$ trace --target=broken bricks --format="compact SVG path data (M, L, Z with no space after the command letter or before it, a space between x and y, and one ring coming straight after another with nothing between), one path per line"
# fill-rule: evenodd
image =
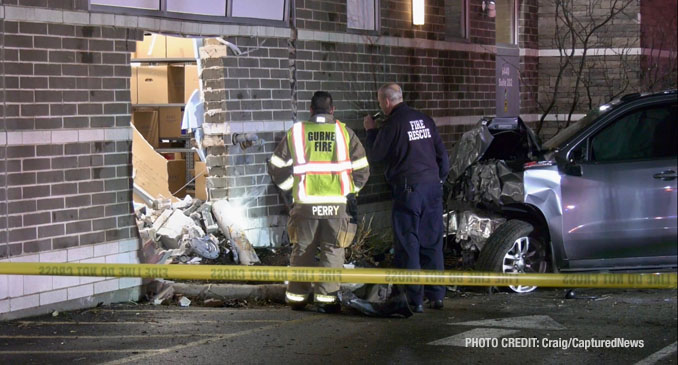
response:
M218 224L213 215L213 204L196 199L187 196L184 200L168 204L162 198L161 203L154 201L149 204L153 207L163 207L155 210L148 206L135 206L135 210L139 232L143 245L143 262L160 264L173 263L196 264L202 263L204 259L211 263L231 264L238 263L249 265L260 262L254 249L247 239L243 230L235 224L231 218L222 219L226 224L222 227ZM233 210L228 210L228 204L219 203L225 209L222 214L233 215Z

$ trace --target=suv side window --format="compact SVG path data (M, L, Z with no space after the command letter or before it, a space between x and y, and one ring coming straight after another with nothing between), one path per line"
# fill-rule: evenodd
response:
M603 162L635 160L670 157L676 156L675 142L678 138L677 134L678 114L678 104L665 104L635 110L621 117L606 127L591 138L591 161Z

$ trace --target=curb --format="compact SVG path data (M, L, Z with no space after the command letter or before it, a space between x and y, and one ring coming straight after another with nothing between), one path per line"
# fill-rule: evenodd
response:
M266 300L278 303L284 303L286 285L282 284L262 284L258 285L238 284L218 284L180 283L169 281L163 281L164 284L172 287L175 294L180 294L189 297L200 297L206 299L233 300L237 299L258 300Z

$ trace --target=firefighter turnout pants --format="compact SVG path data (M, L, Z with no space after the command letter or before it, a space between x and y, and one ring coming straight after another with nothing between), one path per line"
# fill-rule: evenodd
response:
M292 216L287 226L292 248L290 263L291 267L313 267L342 268L345 260L345 244L339 241L344 239L346 231L349 226L349 218L313 219ZM304 302L309 294L313 291L313 300L317 303L330 304L338 301L336 294L340 288L340 284L336 282L323 282L319 283L301 282L289 282L287 290L286 297L289 302Z
M392 214L392 223L394 238L394 263L396 267L404 269L444 270L443 246L442 197L442 185L438 183L420 183L416 184L392 184L393 201ZM409 303L415 305L423 304L423 297L433 300L443 299L445 294L445 286L432 286L408 285L404 287Z

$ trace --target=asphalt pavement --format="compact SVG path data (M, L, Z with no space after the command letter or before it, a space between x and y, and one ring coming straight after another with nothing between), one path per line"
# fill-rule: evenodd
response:
M602 364L676 364L677 319L676 290L624 290L582 289L577 291L574 299L566 299L563 289L544 289L530 294L489 294L481 292L448 292L444 310L429 309L408 319L366 317L349 310L334 315L320 314L312 310L292 311L280 304L250 303L240 308L210 308L193 305L186 307L129 303L5 322L0 322L0 364L7 364L236 364L439 364L443 363L466 364L521 364L530 363L563 364L595 363ZM227 303L245 305L241 300Z

